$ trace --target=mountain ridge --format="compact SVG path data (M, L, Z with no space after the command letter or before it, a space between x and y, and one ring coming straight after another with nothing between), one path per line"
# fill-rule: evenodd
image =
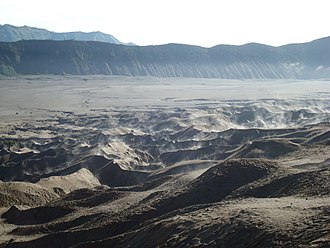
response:
M315 79L330 78L330 37L325 37L311 42L295 44L289 44L284 46L276 47L255 43L251 43L239 46L231 45L220 45L209 48L205 48L197 46L171 43L171 44L147 46L129 46L92 41L83 41L67 40L63 41L41 40L27 40L7 43L0 42L0 74L6 75L25 74L50 74L61 75L65 74L80 75L98 75L137 76L173 77L212 78L241 79Z
M40 28L25 26L27 25L21 26L16 26L8 24L3 24L5 25L0 25L0 41L5 42L14 42L22 40L68 40L93 41L97 41L118 44L132 45L134 43L124 43L120 41L112 35L104 33L99 31L87 32L78 31L68 32L55 32Z

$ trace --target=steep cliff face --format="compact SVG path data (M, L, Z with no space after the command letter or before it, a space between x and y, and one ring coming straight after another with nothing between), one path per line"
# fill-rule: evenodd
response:
M302 44L293 44L280 47L273 47L254 43L238 46L221 45L210 48L204 48L195 46L175 44L142 47L138 46L129 46L99 42L81 41L53 41L49 40L45 41L38 40L22 41L11 43L0 43L0 74L85 74L123 75L128 76L182 77L244 79L277 79L281 78L304 79L330 78L330 37L311 42Z

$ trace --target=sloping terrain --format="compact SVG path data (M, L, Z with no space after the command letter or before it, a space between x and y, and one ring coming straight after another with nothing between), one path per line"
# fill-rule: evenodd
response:
M84 41L66 40L62 41L46 40L27 40L15 42L0 43L0 74L7 75L23 74L88 75L146 76L163 77L246 79L322 79L330 77L330 53L328 48L330 44L330 38L326 37L312 42L301 44L294 44L278 47L273 47L254 43L238 46L221 45L210 48L204 48L190 45L172 44L153 46L129 46L91 41Z
M82 188L93 188L101 185L100 184L99 181L95 178L91 172L86 169L81 169L75 173L64 176L52 176L42 179L36 183L20 182L0 182L0 207L9 207L13 205L17 205L38 206L43 205L63 195Z
M111 35L100 32L92 32L88 33L80 32L75 32L59 33L53 32L43 29L36 28L27 26L18 27L8 24L0 25L0 41L5 42L14 42L22 40L72 40L89 41L93 41L106 42L116 44L124 44Z
M255 99L238 98L230 99L195 99L183 94L169 99L161 83L155 87L140 83L146 95L136 96L137 89L129 79L116 79L124 89L133 91L132 95L126 93L127 100L121 96L114 81L89 83L78 79L69 83L61 78L42 81L40 86L37 79L28 81L28 88L18 89L16 84L25 85L12 79L0 86L9 94L17 93L17 99L7 102L6 94L0 95L2 120L0 124L0 201L1 205L0 232L0 247L280 247L328 247L330 243L330 135L330 105L326 86L317 89L317 82L310 82L314 89L294 97L280 99L257 97L248 82L243 86ZM204 88L192 83L187 86L182 82L175 90L190 89L192 93L195 88L208 94L213 91L212 83L207 82ZM32 92L40 97L25 104L20 103ZM280 83L288 92L295 83ZM223 83L224 95L230 90L229 83ZM258 82L254 85L259 91L264 83ZM65 96L66 88L70 86L70 95ZM163 95L157 95L160 87ZM158 99L150 100L150 94ZM307 87L301 82L299 88Z

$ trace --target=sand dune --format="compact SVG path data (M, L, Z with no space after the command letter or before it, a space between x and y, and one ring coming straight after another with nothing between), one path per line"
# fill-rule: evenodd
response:
M52 176L47 178L43 178L39 180L36 184L41 186L44 188L49 189L49 190L58 188L64 192L66 194L78 189L85 188L91 188L95 187L100 186L100 183L98 179L88 170L84 168L76 172L66 176Z
M54 176L42 179L36 183L20 182L0 182L0 189L1 207L9 207L13 205L25 205L30 207L43 205L63 195L75 190L83 188L91 188L96 187L100 185L99 181L95 178L91 172L86 169L82 169L77 172L66 176Z
M87 81L79 77L28 76L0 80L0 202L2 215L0 221L0 247L238 247L326 247L330 245L329 221L330 155L330 119L329 84L325 81L236 81L177 79L90 77ZM33 99L27 98L28 94L38 96Z
M0 199L1 197L0 203L1 207L9 207L13 205L25 205L33 207L34 206L38 206L43 205L52 200L56 199L59 196L54 191L35 184L24 182L0 182Z

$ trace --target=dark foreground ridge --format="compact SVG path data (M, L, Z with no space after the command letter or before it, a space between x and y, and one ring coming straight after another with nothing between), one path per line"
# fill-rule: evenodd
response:
M42 40L28 40L11 43L0 43L0 74L6 75L25 74L48 74L63 75L67 74L80 75L98 75L142 76L169 77L214 78L239 79L321 79L330 77L330 37L325 38L302 44L294 44L278 47L274 47L253 43L240 46L221 45L210 48L205 48L188 45L172 44L146 47L121 45L90 41L80 41L68 40L64 41Z

